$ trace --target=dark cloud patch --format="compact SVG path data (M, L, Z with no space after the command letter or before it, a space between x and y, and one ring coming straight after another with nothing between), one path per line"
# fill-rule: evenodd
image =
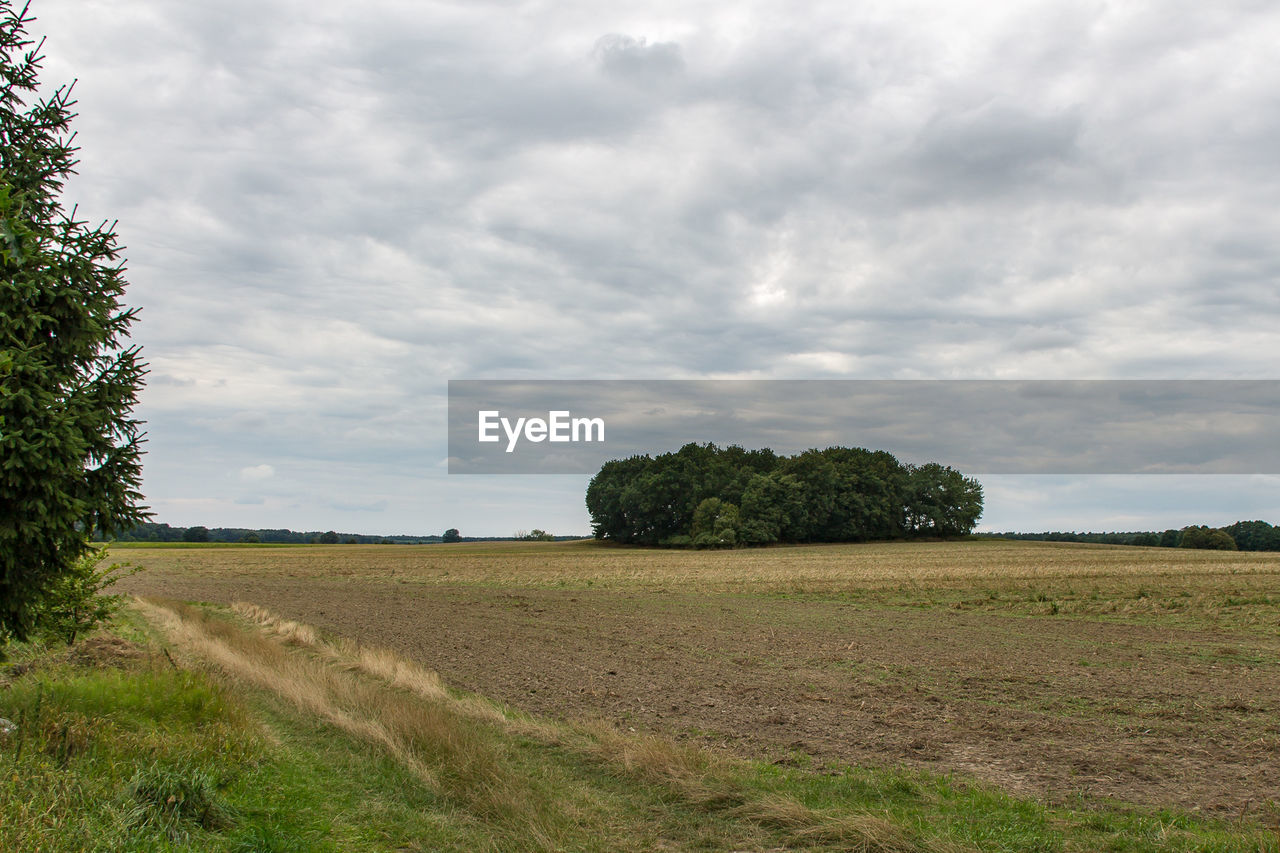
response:
M644 37L637 39L627 35L611 33L600 37L595 43L593 55L604 72L614 77L640 82L666 78L681 73L685 67L679 44L671 42L661 42L649 44Z
M1078 142L1082 122L1078 114L1068 113L1039 117L1014 109L989 106L972 112L934 116L921 130L913 150L914 170L923 180L922 192L943 201L961 200L967 203L979 203L988 195L1050 188L1065 183L1066 173L1079 165L1081 154Z

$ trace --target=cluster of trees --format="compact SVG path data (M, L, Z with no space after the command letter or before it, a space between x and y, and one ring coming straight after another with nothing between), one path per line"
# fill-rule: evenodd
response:
M1162 532L1148 531L1095 533L1057 532L992 534L1001 538L1047 541L1078 542L1155 547L1176 547L1202 549L1254 551L1280 551L1280 528L1260 520L1236 522L1223 528L1194 525L1180 529L1169 529Z
M757 450L690 443L675 452L652 457L643 455L607 462L590 482L585 498L596 538L631 544L722 547L788 542L844 542L916 536L940 537L969 534L982 512L982 485L948 466L932 463L916 466L902 463L888 452L837 446L783 457L768 449Z
M1221 529L1231 537L1236 544L1238 550L1245 551L1280 551L1280 528L1262 520L1238 521Z

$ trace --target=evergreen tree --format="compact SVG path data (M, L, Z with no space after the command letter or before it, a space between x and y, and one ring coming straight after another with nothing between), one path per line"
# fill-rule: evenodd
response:
M121 306L126 282L113 226L91 227L63 209L61 191L77 162L69 128L74 102L68 85L36 100L41 55L26 34L27 10L15 11L10 0L0 0L0 395L0 638L24 638L35 629L43 598L86 552L88 534L98 529L109 534L135 526L148 516L140 504L140 422L130 417L145 373L137 348L126 343L137 310Z

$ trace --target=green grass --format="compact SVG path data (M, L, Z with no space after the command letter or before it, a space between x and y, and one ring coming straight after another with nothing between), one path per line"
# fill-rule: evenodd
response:
M95 669L56 663L21 677L0 694L0 714L18 725L0 756L0 849L30 851L364 851L407 849L482 850L489 844L486 830L457 821L449 804L437 801L390 759L251 696L235 697L200 674L174 669L162 657L128 669Z
M752 765L756 784L786 792L814 808L850 807L879 812L920 838L947 840L971 849L990 851L1121 851L1128 853L1170 851L1272 851L1280 849L1280 836L1259 827L1248 828L1234 822L1207 820L1176 812L1129 809L1120 804L1108 810L1082 805L1078 808L1052 808L953 776L905 770L874 770L859 768L827 768L822 776L794 769Z
M1053 808L957 777L905 770L749 762L690 752L685 747L596 728L546 723L505 710L494 719L452 720L442 736L457 740L449 750L410 744L443 782L432 786L377 744L351 735L267 691L175 665L134 614L115 631L133 645L108 645L95 663L57 649L17 648L11 656L14 667L0 675L0 714L18 727L0 738L0 849L31 851L362 851L854 849L856 839L869 840L871 850L1103 851L1277 851L1277 834L1255 822L1214 821L1182 813L1090 806ZM361 675L400 703L416 697Z

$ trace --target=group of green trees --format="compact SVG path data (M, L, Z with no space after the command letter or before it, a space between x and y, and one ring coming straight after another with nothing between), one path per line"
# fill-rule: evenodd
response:
M1080 542L1155 547L1176 547L1200 549L1253 551L1280 551L1280 528L1261 520L1236 522L1223 528L1213 528L1203 525L1194 525L1179 529L1168 529L1162 532L1151 531L1082 533L1072 532L1014 533L990 534L1002 538L1047 541Z
M1229 535L1235 543L1238 550L1245 551L1280 551L1280 528L1262 520L1238 521L1221 529Z
M757 450L690 443L675 452L652 457L643 455L607 462L590 482L585 498L596 538L631 544L720 547L788 542L843 542L910 537L956 536L970 533L982 513L982 485L948 466L932 463L916 466L902 463L888 452L837 446L783 457L768 449Z

